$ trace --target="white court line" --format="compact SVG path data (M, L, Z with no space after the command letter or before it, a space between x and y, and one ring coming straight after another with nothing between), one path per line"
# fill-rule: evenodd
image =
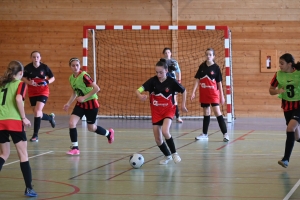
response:
M44 153L33 156L29 157L28 159L36 157L41 156L45 154L51 153L54 151L51 151ZM2 165L5 166L18 162L20 162L20 160L16 161L15 161Z
M300 178L298 181L290 191L285 197L283 200L288 200L299 186L300 184Z

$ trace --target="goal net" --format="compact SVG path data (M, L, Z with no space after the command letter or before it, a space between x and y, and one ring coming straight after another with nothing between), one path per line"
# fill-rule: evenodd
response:
M162 51L166 47L172 48L172 57L178 61L181 71L182 78L181 82L187 91L187 105L188 113L180 113L181 118L195 118L202 117L202 111L199 105L199 93L197 88L195 100L193 102L189 101L195 81L194 77L200 64L205 60L205 52L207 48L213 48L215 51L215 61L220 67L223 78L223 91L226 103L220 106L223 113L228 122L232 122L234 115L232 78L231 67L231 51L230 32L227 26L120 26L122 25L114 26L100 25L98 26L84 26L83 51L83 67L95 80L101 89L98 95L100 105L99 116L109 118L126 118L139 119L150 118L150 108L149 101L142 102L136 97L135 90L141 86L146 80L155 75L155 65L163 55ZM178 102L179 110L181 107L181 93L178 96Z

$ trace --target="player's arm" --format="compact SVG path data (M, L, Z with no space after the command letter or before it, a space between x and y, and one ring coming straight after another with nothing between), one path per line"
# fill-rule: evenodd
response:
M182 94L182 112L188 112L188 111L186 107L186 97L187 95L186 88Z
M89 86L89 87L93 87L93 88L90 92L83 96L78 97L77 100L78 102L82 102L86 99L87 99L93 95L100 91L100 87L94 82L92 82Z
M19 111L19 113L21 117L22 121L25 126L30 126L31 124L29 120L27 118L25 114L24 105L24 99L26 91L26 86L25 84L21 82L18 87L16 98L16 101L17 107Z
M54 83L53 82L55 81L55 77L54 76L52 77L48 79L47 78L48 84Z
M181 79L182 81L181 76L181 72L178 62L176 62L176 70L175 71L178 82L181 83Z
M72 89L72 93L67 103L63 106L63 110L67 111L70 106L75 99L76 99L77 95L75 91L73 90Z
M195 79L194 87L192 93L191 98L190 96L191 101L195 98L195 94L197 87L198 89L199 83L199 79Z
M282 88L278 88L271 85L270 84L269 93L271 95L275 95L280 94L284 92L284 89Z
M218 82L217 85L219 90L220 100L220 104L224 104L225 102L224 94L223 93L222 82Z
M147 99L147 95L143 94L142 94L145 90L143 86L142 86L135 91L135 92L137 96L141 101L145 101Z

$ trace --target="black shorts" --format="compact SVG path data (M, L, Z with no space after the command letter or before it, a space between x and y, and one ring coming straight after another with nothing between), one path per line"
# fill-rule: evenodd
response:
M300 109L295 109L297 110L293 110L284 112L285 119L286 121L286 125L288 125L289 121L292 119L296 120L300 125Z
M10 142L9 137L10 135L14 144L15 144L21 141L27 141L27 139L25 131L19 132L3 130L0 130L0 143L3 143Z
M151 123L154 125L157 125L162 126L163 124L164 119L167 119L165 118L155 123ZM171 118L167 117L168 118L172 120Z
M90 109L85 109L80 107L76 105L73 110L72 113L72 114L77 116L80 117L80 120L85 114L86 118L87 124L95 124L96 119L98 112L99 109L98 108Z
M46 96L40 95L42 96L39 96L29 97L30 102L31 106L36 106L36 102L38 101L44 103L45 105L48 99L48 97Z
M219 104L217 103L210 103L212 104L208 103L201 103L201 107L209 107L211 104L212 107L219 106Z

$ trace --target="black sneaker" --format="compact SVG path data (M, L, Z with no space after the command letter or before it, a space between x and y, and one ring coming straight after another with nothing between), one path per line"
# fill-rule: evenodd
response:
M32 136L32 139L31 137L30 142L38 142L38 136Z
M37 194L33 189L27 188L26 187L24 195L30 197L36 197L37 195Z
M50 119L49 121L53 129L54 128L55 128L56 123L54 119L55 118L55 114L53 113L52 113L49 115Z

